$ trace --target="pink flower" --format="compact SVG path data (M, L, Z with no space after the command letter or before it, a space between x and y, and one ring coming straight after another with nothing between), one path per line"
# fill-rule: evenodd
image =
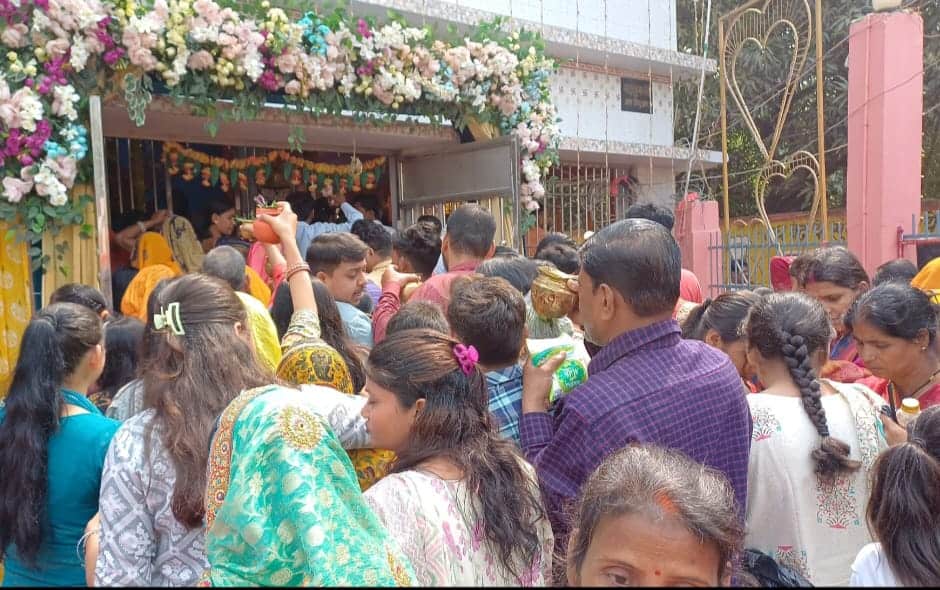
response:
M220 6L210 0L197 0L193 4L193 9L196 14L206 20L211 26L216 27L221 25L225 16L222 12Z
M56 58L64 56L68 52L70 45L68 39L55 39L48 42L45 47L46 52L53 57Z
M284 89L284 92L289 95L298 95L301 91L301 85L299 81L295 79L287 83Z
M70 157L60 157L50 161L47 160L47 164L53 171L63 184L68 188L72 188L77 172L77 167L75 159Z
M19 23L18 24L7 26L0 37L0 41L5 45L13 49L24 47L28 42L28 29L26 25Z
M198 70L204 70L214 66L214 58L207 50L200 50L190 55L188 62L189 69Z
M295 72L298 62L298 57L296 53L291 51L286 51L276 58L275 59L276 66L281 72L286 74Z
M13 177L7 176L2 181L4 197L11 203L17 203L21 201L23 197L31 191L34 184L30 181L26 181Z
M89 54L94 55L102 53L106 50L105 42L95 33L88 32L84 39L84 44ZM107 36L104 37L108 40Z
M365 38L372 38L372 32L370 31L368 23L363 19L359 19L357 25L357 31L359 35Z
M169 12L168 5L166 0L156 0L154 3L153 11L160 20L161 22L165 22L169 20Z
M139 66L146 71L150 71L156 68L157 64L157 60L149 49L142 47L137 47L129 51L128 56L132 64Z

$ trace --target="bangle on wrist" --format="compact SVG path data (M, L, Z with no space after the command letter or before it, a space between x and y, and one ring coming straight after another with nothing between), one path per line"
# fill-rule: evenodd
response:
M147 227L143 222L139 221L137 222L137 226L140 230L142 234L147 232Z
M284 280L289 282L291 278L298 273L305 272L310 273L310 266L306 262L302 263L298 263L293 265L286 270Z

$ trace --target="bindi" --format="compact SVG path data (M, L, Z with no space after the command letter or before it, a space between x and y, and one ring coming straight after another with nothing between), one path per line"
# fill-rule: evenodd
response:
M656 576L660 576L661 574L660 570L655 570L654 573Z

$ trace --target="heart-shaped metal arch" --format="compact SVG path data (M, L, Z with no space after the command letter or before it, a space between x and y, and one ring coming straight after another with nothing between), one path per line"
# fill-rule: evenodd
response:
M812 182L814 190L812 204L807 223L808 232L815 223L820 204L820 167L816 156L806 151L798 151L782 161L774 160L767 162L755 182L755 198L761 223L764 225L772 242L777 247L779 254L783 254L766 211L766 194L771 182L776 178L785 180L798 170L803 170L807 171Z
M722 65L726 70L725 80L730 93L758 147L766 160L773 160L801 76L805 66L812 41L813 29L812 11L807 0L767 0L761 8L750 7L730 16L725 31L726 40L722 57ZM736 69L737 59L744 48L752 44L764 51L772 34L782 28L790 30L793 38L788 70L774 129L768 146L756 125L752 111L739 86Z

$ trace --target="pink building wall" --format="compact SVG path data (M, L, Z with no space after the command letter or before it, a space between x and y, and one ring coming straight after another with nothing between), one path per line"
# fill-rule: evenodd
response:
M913 215L919 218L921 207L921 176L923 100L923 20L917 13L896 12L871 14L852 24L849 45L847 216L848 246L871 274L881 264L897 257L897 236L899 225L909 234ZM906 257L916 262L915 248L906 248Z
M713 297L719 293L711 288L711 284L724 283L722 271L723 257L721 251L714 249L722 244L722 233L720 228L718 203L714 201L701 201L696 199L698 195L693 193L685 200L679 203L676 209L674 233L682 254L682 267L691 271L697 276L706 296Z

